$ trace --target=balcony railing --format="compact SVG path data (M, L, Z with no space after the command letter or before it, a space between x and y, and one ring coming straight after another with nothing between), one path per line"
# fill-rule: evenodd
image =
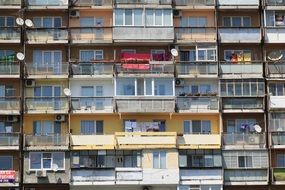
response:
M278 0L265 0L266 7L267 6L285 6L285 1L280 0L282 1Z
M257 6L255 7L259 6L259 0L253 0L249 1L245 0L218 0L218 5L221 6L243 6L247 7L252 6Z
M88 149L100 149L104 150L109 149L114 149L116 145L114 135L95 135L89 134L91 135L71 135L71 142L70 142L72 150L86 150L88 146Z
M0 133L0 148L1 150L1 146L19 146L19 134L17 133Z
M115 3L118 4L153 4L166 5L170 5L172 4L172 0L115 0Z
M25 0L27 1L27 5L30 6L68 6L68 0L59 0L61 1L57 0Z
M217 37L215 28L202 28L184 27L176 27L175 29L176 41L181 41L181 43L186 42L209 42L216 41Z
M220 181L221 184L223 177L223 173L222 169L212 168L213 169L208 168L192 169L181 169L180 167L180 180L183 181L190 181L199 180L199 181L203 180Z
M116 132L115 135L117 143L120 149L137 148L175 148L176 146L176 142L177 134L174 132Z
M21 37L20 33L20 29L18 28L5 28L1 27L0 30L0 43L20 43L20 37Z
M115 180L115 168L102 168L97 170L93 169L94 170L86 169L73 169L71 172L71 185L72 183L81 182L79 183L87 182L91 182L96 184L96 182L105 182L111 181L114 182Z
M233 98L231 99L223 98L222 107L225 110L233 110L237 109L246 110L251 110L262 109L264 108L263 103L263 98Z
M178 136L177 143L178 141L179 148L188 148L192 149L194 148L201 149L206 148L211 149L219 149L221 145L221 136L218 134L183 134L183 136Z
M16 97L0 97L0 114L1 112L5 112L9 113L12 112L19 113L20 111L20 98Z
M8 61L4 62L0 62L0 78L3 77L12 77L13 75L17 75L19 78L20 72L20 63L18 62L11 62Z
M180 112L206 112L217 111L219 110L219 106L218 98L216 97L187 97L179 96L178 98L177 96L176 104L179 111Z
M215 0L174 0L174 4L177 6L215 6Z
M223 144L225 145L238 146L255 145L261 147L265 147L265 134L257 134L239 133L241 134L235 133L224 133L223 136Z
M222 62L220 65L220 69L222 76L232 76L236 75L249 76L257 76L262 77L263 71L263 63L261 62L239 62L235 64L233 63Z
M25 111L28 112L40 112L38 113L47 112L56 112L62 113L62 112L66 113L68 110L68 99L65 97L27 97L25 100Z
M164 64L163 62L165 61L160 61L159 63L149 64L131 64L127 63L121 64L116 64L116 72L119 74L124 75L135 74L139 75L143 74L166 75L174 75L174 66L175 65L167 63L170 61L166 61L164 62L168 62ZM131 67L134 66L135 66L135 68Z
M63 63L59 62L61 63L52 63L46 64L34 63L27 63L25 69L26 67L26 73L29 75L27 76L32 75L40 77L52 76L52 75L56 76L63 75L67 75L67 77L69 73L68 70L68 63Z
M85 28L81 28L71 29L71 39L72 43L93 43L108 42L112 43L112 28L110 27L101 27L89 28L83 27Z
M69 137L68 135L54 134L46 135L25 135L24 143L25 141L25 147L31 147L29 148L36 147L49 147L58 146L62 148L65 146L65 147L69 145Z
M81 62L77 63L73 63L71 68L73 77L82 76L105 76L107 75L112 76L113 74L113 63L109 63L91 62Z
M116 104L118 112L132 113L137 112L147 112L151 113L162 112L174 112L175 104L175 102L173 98L164 98L162 97L158 99L154 99L145 97L141 98L137 97L139 98L117 98L116 100Z
M269 27L268 27L264 29L265 33L265 42L272 43L284 43L285 41L285 28Z
M97 7L98 5L98 7L105 6L112 6L113 2L113 0L72 0L72 4L75 6L80 7L89 6L93 6Z
M27 33L28 43L67 43L68 41L68 33L67 29L52 29L40 28L36 28L38 29L27 30Z
M21 6L21 0L0 0L0 6Z
M114 105L113 98L111 97L72 97L71 100L71 107L73 112L86 112L90 113L95 112L110 112L110 113L114 111Z
M271 63L267 63L267 75L270 77L281 77L285 75L285 63L283 62L278 62L274 63L275 62Z
M285 109L285 96L270 96L268 97L269 99L268 104L269 104L268 106L270 110L277 109L275 110L280 110Z
M274 167L276 168L272 168L272 181L277 183L280 182L285 183L285 168L283 167L284 168L278 167Z
M271 142L272 144L270 145L274 146L279 145L284 146L285 144L285 132L272 132L271 135Z
M217 77L218 75L218 64L214 62L180 62L180 63L176 65L176 71L178 75L183 75L183 77L189 76L190 77L198 77L196 76L205 77Z
M224 28L219 28L219 38L222 43L260 43L261 41L261 29L252 27L250 28L230 28L222 27Z
M267 169L253 169L249 168L251 169L239 169L225 170L224 173L224 179L225 183L232 182L230 183L238 182L242 183L246 182L248 183L252 182L256 182L257 185L261 185L262 182L267 183L268 179L268 173Z

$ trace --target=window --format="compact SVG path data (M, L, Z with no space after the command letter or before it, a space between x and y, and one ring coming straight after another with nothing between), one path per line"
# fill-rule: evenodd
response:
M238 166L241 168L245 168L250 167L248 168L252 167L252 157L250 156L239 156L238 159Z
M103 20L104 22L103 18L89 17L80 17L80 27L92 27L96 26L98 27L103 26Z
M146 26L172 26L172 11L169 9L146 9Z
M14 50L0 50L0 58L8 57L9 56L13 56L13 60L14 58L14 54L15 54Z
M59 169L57 170L64 170L65 166L64 165L64 159L65 153L61 152L43 152L45 153L37 152L31 152L29 155L29 160L30 170L51 170L55 167Z
M199 48L198 50L197 48L197 53L196 58L197 56L197 61L215 61L216 59L216 49L208 48Z
M143 24L143 10L141 9L115 9L115 26L142 26Z
M285 131L285 114L283 113L271 113L270 116L270 120L269 118L270 125L269 130L272 131Z
M228 27L250 27L251 25L251 18L247 16L235 16L233 17L224 17L223 20L223 26Z
M198 17L183 17L181 20L181 26L184 27L207 27L207 18L205 17L200 17L196 16Z
M277 156L277 162L276 165L277 163L276 167L280 167L284 168L285 166L285 154L277 154L276 158Z
M184 121L184 133L196 134L207 134L211 133L211 121L209 120L191 120L187 121Z
M80 130L82 135L92 135L97 134L95 135L103 134L103 121L86 120L82 120L81 123L81 130Z
M14 27L15 25L15 17L9 16L1 16L0 19L0 27Z
M83 62L88 62L96 60L102 60L103 58L103 50L80 50L80 61Z
M224 96L249 96L264 95L264 82L261 80L242 80L238 81L238 80L233 81L231 80L226 80L228 81L221 82L221 95Z
M196 51L194 50L190 50L186 51L180 51L180 61L194 61L192 62L196 61Z
M57 28L62 27L62 18L60 17L34 17L33 20L34 26L37 28Z
M269 86L269 92L272 93L273 96L284 96L285 94L285 88L284 90L285 86L285 83L270 83Z
M224 60L227 61L231 61L233 63L244 62L253 60L252 59L252 54L251 50L225 50L224 53Z
M53 67L60 67L58 66L62 64L62 52L60 51L42 50L34 50L33 53L33 64L36 69L39 68L44 68L46 71L46 67L55 68ZM60 68L56 68L58 69Z
M138 122L135 120L124 120L124 130L127 132L141 132L158 131L165 131L166 126L165 121L161 120L156 120L147 122Z
M184 91L185 93L189 93L193 95L198 95L202 94L203 95L207 95L207 94L212 92L211 85L209 84L194 84L192 85L188 85L190 86L185 85L184 87Z
M33 121L33 134L36 135L45 135L56 134L60 134L61 132L61 122L51 121Z
M166 152L164 151L157 151L153 152L153 168L158 169L165 169L166 167Z
M38 86L34 87L34 96L37 97L57 97L61 96L61 87L59 86Z
M0 170L12 170L13 168L13 157L11 156L0 156Z

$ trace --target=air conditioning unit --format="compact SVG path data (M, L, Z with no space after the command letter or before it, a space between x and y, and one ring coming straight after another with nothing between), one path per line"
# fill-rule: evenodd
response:
M35 174L37 178L38 177L46 177L47 175L46 170L37 170Z
M144 186L143 185L142 190L151 190L152 189L151 186Z
M7 115L6 121L9 122L17 122L18 121L18 117L13 115L9 115L8 117Z
M55 120L55 121L60 122L64 122L65 120L65 115L59 114L60 115L56 115Z
M174 9L173 12L173 17L182 17L182 12L180 10Z
M260 140L259 141L259 136L251 136L253 137L249 137L248 142L249 140L249 144L259 144Z
M175 82L175 86L184 86L184 80L182 79L176 79Z
M80 17L80 11L78 10L71 10L70 13L70 17L76 18Z
M28 87L34 87L35 85L35 80L32 80L30 79L25 81L25 86Z

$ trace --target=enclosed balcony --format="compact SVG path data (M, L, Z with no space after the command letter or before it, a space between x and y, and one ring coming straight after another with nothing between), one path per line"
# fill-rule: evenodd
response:
M276 168L272 168L272 183L276 185L281 185L285 184L285 168L279 167L274 167Z
M178 62L180 63L176 64L176 71L178 78L217 78L218 76L218 64L215 62Z
M5 28L1 27L0 30L0 43L16 43L20 44L21 38L21 32L20 28L12 27L13 28L9 27L11 28Z
M263 76L263 63L261 62L239 62L235 64L234 63L222 62L220 64L220 69L221 77L226 78L262 78Z
M20 76L20 63L16 61L12 61L12 62L7 61L5 62L0 62L0 78L19 78Z
M268 105L270 110L281 110L285 109L285 96L269 96L268 98L269 98Z
M69 146L69 135L55 134L50 134L46 135L25 135L24 138L24 145L26 150L46 150L50 149L59 150L67 150Z
M156 5L172 5L172 0L114 0L115 4L118 5L142 5L146 4L147 5L151 4Z
M267 62L267 68L266 66L267 72L267 77L276 78L281 78L285 76L285 63L283 62Z
M74 44L79 44L105 43L112 43L112 27L98 27L90 28L83 27L79 28L73 28L69 31L71 31L71 43Z
M28 9L67 9L68 7L68 0L37 0L25 0Z
M229 185L267 185L268 183L268 170L266 169L260 169L249 168L245 169L226 169L224 172L224 184Z
M264 29L265 33L265 42L268 43L285 43L285 29L283 28L268 27Z
M271 147L274 148L285 148L285 132L283 131L279 131L281 132L271 132L271 136L270 134L271 140Z
M261 43L261 29L252 27L248 28L244 27L240 28L232 28L220 27L218 30L219 35L219 39L221 42L222 43Z
M68 108L69 110L68 103L68 99L65 97L26 97L25 100L25 112L28 113L68 113Z
M35 28L37 29L33 29L27 30L26 35L27 33L27 43L30 44L67 44L68 42L68 33L67 29L59 29L49 28L51 29L43 28Z
M21 7L21 0L0 0L0 9L20 9Z
M264 102L263 98L223 98L222 102L222 106L223 112L263 112L264 106Z
M183 136L178 136L177 140L179 148L182 149L220 149L221 145L221 138L220 134L183 134Z
M116 146L116 144L114 135L71 135L70 142L72 151L73 150L110 150L108 149L113 150Z
M114 185L115 183L115 169L113 168L103 168L101 169L72 169L71 174L70 184L73 185L83 185L81 184L88 185L99 185L103 183L109 185Z
M253 0L249 1L245 0L218 0L218 7L221 9L258 9L259 7L259 0Z
M218 113L219 111L219 102L217 97L196 97L178 96L176 100L176 105L179 113L201 113L199 112L206 113Z
M21 103L20 102L20 98L18 97L0 97L0 114L7 115L13 115L17 114L16 115L20 114L20 107Z
M19 139L19 133L0 133L0 150L19 150L19 144L20 146Z
M26 76L28 78L68 78L69 72L69 68L68 70L69 64L67 63L60 63L44 64L40 64L34 63L36 64L30 63L25 64Z
M191 8L191 9L195 8L200 9L214 9L215 7L215 0L174 0L174 4L177 9L187 9Z
M72 97L71 100L71 105L72 113L113 113L114 111L114 104L113 97Z
M163 97L155 98L143 97L123 98L119 97L121 98L116 98L116 103L117 111L121 113L135 113L139 112L148 113L158 113L156 112L170 113L174 112L175 105L175 101L174 98L167 98Z
M105 8L109 8L111 9L113 4L113 0L71 0L72 5L76 6L74 7L79 7L98 8L102 9Z
M177 134L174 132L116 132L115 135L116 140L118 148L121 149L143 149L162 148L176 148L176 142Z
M114 67L113 63L95 62L75 62L77 63L72 63L71 68L71 74L73 78L90 78L88 77L97 78L112 78L113 76L113 67Z
M277 7L281 6L285 6L285 1L281 0L263 0L265 1L265 5L268 6L279 6Z
M181 183L187 184L189 183L197 185L200 184L204 184L205 181L208 181L205 183L214 184L223 184L223 173L222 169L216 168L194 168L188 169L180 168L180 179Z
M180 43L184 43L207 42L216 42L217 39L216 28L202 28L184 27L175 27L175 36L176 42Z
M264 133L223 133L223 145L225 149L234 149L255 148L257 149L266 147L266 137Z

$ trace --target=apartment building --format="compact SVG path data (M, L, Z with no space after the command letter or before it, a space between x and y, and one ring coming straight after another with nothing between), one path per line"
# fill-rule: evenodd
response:
M0 2L0 106L0 190L48 190L52 189L93 190L125 189L130 190L238 190L242 189L271 190L285 189L285 145L283 125L285 121L285 74L284 63L285 23L285 0L76 0L9 0Z

